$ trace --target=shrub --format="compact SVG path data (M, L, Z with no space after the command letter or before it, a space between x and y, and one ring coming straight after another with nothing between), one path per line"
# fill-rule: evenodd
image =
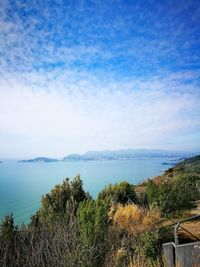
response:
M121 182L121 183L113 185L109 185L105 187L103 191L99 193L98 198L98 199L102 199L102 200L106 198L110 198L111 202L116 204L117 203L125 204L132 200L133 204L137 202L137 198L134 190L135 188L135 186L126 182Z
M106 249L106 244L105 244L108 227L108 207L109 209L108 201L92 200L86 200L80 204L78 209L77 214L78 225L80 233L80 242L87 250L91 251L90 255L91 261L94 260L94 266L98 266L103 259Z
M113 218L113 222L122 230L127 232L132 235L137 233L139 225L141 224L142 216L142 214L138 207L135 205L129 204L124 206L120 205L117 206L116 211Z
M15 250L15 238L17 234L17 229L14 224L13 214L12 216L12 214L5 217L4 220L0 226L0 260L4 259L3 260L3 264L4 262L5 266L12 266L12 265L15 261L16 257ZM2 262L1 265L2 267Z
M199 177L187 175L183 175L176 176L172 181L168 181L164 183L156 184L152 181L148 181L147 186L147 197L149 206L153 205L159 207L163 214L175 212L193 207L192 201L196 200L200 198L200 194L198 191L196 184Z
M70 179L65 179L62 184L58 185L55 186L51 191L51 192L42 197L41 203L41 207L39 211L39 220L42 222L48 223L46 222L52 223L58 220L63 219L67 222L69 218L69 214L71 213L75 214L79 204L80 203L84 200L88 199L90 198L88 194L83 189L83 185L79 175L78 175L71 181L68 180ZM34 221L37 217L33 217Z
M141 235L140 238L137 249L139 253L141 250L144 254L144 255L148 260L150 264L152 264L156 261L158 257L161 253L161 248L159 244L159 236L158 231L148 231Z

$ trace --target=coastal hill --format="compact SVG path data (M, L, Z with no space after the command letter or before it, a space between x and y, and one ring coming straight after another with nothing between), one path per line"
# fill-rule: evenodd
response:
M63 158L64 161L71 161L90 160L126 160L140 158L173 158L184 159L185 157L189 157L194 155L194 153L178 152L161 150L149 149L123 149L119 150L114 150L94 151L89 151L81 155L82 154L71 154Z
M194 157L186 159L177 164L172 168L168 168L170 169L166 170L165 173L161 176L156 177L152 180L156 181L160 180L160 182L165 183L163 182L175 181L181 179L182 176L192 176L193 178L193 180L195 176L197 181L198 179L200 183L200 155Z
M45 163L63 161L89 161L112 160L126 160L152 158L162 158L166 160L162 163L165 165L174 165L178 162L185 159L197 155L193 152L186 152L161 150L151 149L122 149L120 150L113 150L93 151L89 151L83 154L73 153L75 154L70 154L59 160L59 159L44 157L38 157L31 159L20 160L19 162L31 163L33 162L37 163L40 162ZM166 161L167 158L167 163Z
M192 184L193 183L195 179L196 183L196 186L200 185L200 155L199 155L184 160L176 164L172 167L166 170L162 175L156 176L151 179L147 181L145 181L141 184L136 186L136 190L139 194L143 192L146 192L148 182L150 181L154 183L156 185L167 184L171 184L176 182L181 184L186 176L188 180L192 180Z
M173 213L177 210L191 209L192 207L196 207L199 214L200 208L200 155L193 157L187 159L177 164L173 167L167 170L161 175L152 178L135 187L135 191L138 197L140 198L145 195L147 196L149 205L154 205L158 206L164 212L169 212ZM200 226L199 229L200 232Z

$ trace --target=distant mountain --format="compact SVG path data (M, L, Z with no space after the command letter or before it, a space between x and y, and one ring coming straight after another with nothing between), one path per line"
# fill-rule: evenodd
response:
M113 150L93 151L89 151L83 154L70 154L61 160L56 159L52 158L42 157L37 157L32 159L24 160L20 160L19 162L31 163L34 162L42 162L46 163L62 161L81 161L114 160L129 160L133 159L156 158L163 158L164 162L162 163L165 165L169 165L173 166L174 165L179 161L179 162L187 158L197 155L197 153L178 152L161 150L151 149L153 150L147 149L123 149L119 150Z
M18 162L30 163L37 162L41 162L45 163L56 162L60 160L50 158L42 157L37 157L37 158L26 160L21 160Z
M1 160L0 163L3 163Z
M194 153L174 152L162 150L158 150L138 149L126 149L122 150L114 150L94 151L89 151L84 154L80 155L81 154L71 154L63 158L64 161L70 161L91 160L123 160L141 158L167 158L171 159L172 158L176 159L185 157L189 157L194 155Z

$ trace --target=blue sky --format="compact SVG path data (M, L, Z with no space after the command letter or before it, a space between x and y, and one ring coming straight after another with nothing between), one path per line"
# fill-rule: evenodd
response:
M155 1L151 0L111 1L7 1L0 2L0 157L25 157L43 155L61 157L69 153L76 152L82 153L88 150L116 149L121 148L157 148L173 150L191 150L200 151L200 15L200 4L198 0L175 0Z

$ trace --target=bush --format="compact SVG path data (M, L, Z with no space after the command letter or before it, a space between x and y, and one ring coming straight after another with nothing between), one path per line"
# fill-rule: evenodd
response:
M80 204L78 209L77 214L78 225L80 233L80 241L83 247L84 247L91 252L90 255L91 262L93 261L94 266L98 266L101 262L105 253L106 249L106 244L105 244L108 227L108 207L109 209L108 201L92 200L86 200Z
M0 226L0 260L4 259L3 260L3 264L4 262L5 266L13 266L12 264L14 263L16 259L15 246L16 244L15 239L17 235L17 229L14 224L14 221L12 213L11 215L6 216L4 220ZM2 267L2 262L1 265Z
M55 186L51 191L51 192L42 197L41 203L41 207L38 214L40 216L37 218L36 214L33 218L32 217L35 223L36 217L39 221L47 223L52 223L58 220L63 219L67 222L69 218L69 214L71 213L75 214L79 204L84 200L85 200L90 198L89 194L84 191L82 182L79 175L78 175L71 181L68 180L70 179L65 179L62 184L58 185Z
M101 192L99 193L98 198L103 200L109 197L111 202L116 204L117 203L125 204L132 200L133 204L137 202L137 198L134 190L135 188L135 186L126 182L121 182L121 183L113 185L109 185L105 187L105 189Z
M138 246L137 250L140 252L141 250L143 254L144 253L145 258L148 259L149 263L152 264L156 261L158 257L161 253L161 248L159 244L159 236L158 231L150 231L141 235Z
M117 206L116 211L113 218L113 223L120 229L124 231L129 233L131 235L135 235L138 231L139 226L141 225L142 217L142 213L137 206L130 204L124 206L120 205Z
M183 175L179 175L171 181L164 182L156 185L153 181L148 181L147 186L147 190L146 190L148 202L149 206L153 205L159 207L161 211L165 214L174 212L190 208L193 206L192 201L200 199L200 194L197 189L196 185L198 178L197 176Z

